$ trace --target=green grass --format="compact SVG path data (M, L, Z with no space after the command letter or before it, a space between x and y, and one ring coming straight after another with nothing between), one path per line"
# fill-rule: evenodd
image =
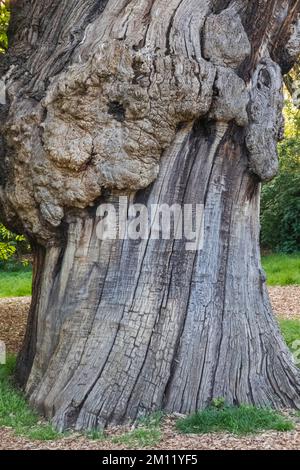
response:
M118 444L125 445L131 448L135 448L152 447L156 446L160 441L162 437L160 427L163 416L163 412L155 412L140 419L137 424L137 428L132 431L116 437L112 438L112 442Z
M17 435L21 435L33 440L58 440L62 435L55 431L49 423L41 422L39 415L30 409L22 393L15 388L12 382L12 376L15 365L15 358L8 358L6 365L0 365L0 425L14 429Z
M67 435L65 432L65 434L61 434L56 431L51 424L44 423L42 424L38 424L34 426L30 429L26 428L21 429L21 431L17 430L17 434L21 434L21 435L26 437L31 440L48 441L56 441Z
M23 268L17 271L0 271L0 298L7 297L15 297L30 296L31 294L32 272L30 268Z
M232 407L225 407L223 399L215 399L212 407L177 421L176 426L179 431L183 433L189 433L200 434L225 431L235 434L240 435L252 433L257 433L265 430L288 431L292 430L294 427L293 423L276 411L268 409L261 409L250 406ZM287 344L293 353L295 353L293 346L297 340L300 341L300 321L283 319L280 323L281 330Z
M143 427L150 428L159 428L161 424L164 414L162 411L158 411L156 412L155 412L140 418L138 421L138 425Z
M238 435L242 435L256 433L268 430L285 431L289 431L294 429L294 424L279 413L269 409L260 409L250 406L243 405L239 407L226 407L219 409L215 407L211 407L187 417L178 420L176 424L177 430L186 434L202 434L216 432L227 432Z
M12 428L16 434L32 440L48 441L57 440L67 435L58 433L49 423L42 421L38 414L33 411L29 406L22 392L17 389L13 383L12 378L15 366L15 358L8 357L6 365L0 365L0 426L5 427ZM149 447L154 446L160 441L161 437L160 425L163 413L155 413L138 421L138 427L131 432L112 438L112 442L129 446L133 448L140 447ZM100 441L107 439L105 432L95 430L84 434L87 439Z
M178 432L200 434L226 431L238 435L260 432L266 430L289 431L294 429L294 424L279 413L270 409L259 409L251 406L227 407L222 399L214 400L214 406L177 421L176 425ZM8 358L7 365L0 365L0 426L12 428L16 434L30 439L43 441L56 440L66 436L55 431L50 424L40 419L39 415L30 409L22 393L16 389L12 381L12 376L15 365L15 358ZM139 420L136 429L110 439L112 443L126 446L132 449L147 447L155 447L162 439L161 424L163 413L158 412ZM88 439L99 441L109 439L103 431L92 431L85 434Z
M219 399L220 404L177 421L177 429L183 433L202 433L226 431L236 434L256 433L265 430L289 431L293 429L293 423L275 411L247 406L238 407L225 407ZM63 436L56 432L50 424L40 421L40 417L30 409L23 395L13 385L11 381L15 360L10 358L5 366L0 366L0 426L12 427L17 434L33 440L57 440ZM278 254L263 257L263 266L267 273L269 285L300 285L300 255L284 255ZM163 416L162 413L155 413L140 420L136 429L122 435L112 438L112 442L133 448L154 447L161 439L160 423ZM31 280L32 274L30 268L24 268L14 271L6 271L0 270L0 297L11 297L26 296L31 294ZM300 322L296 320L281 320L280 324L284 338L291 350L295 341L300 339ZM105 433L97 431L93 431L86 434L87 439L102 440L106 439Z
M267 279L268 285L273 286L300 285L300 254L287 255L283 254L274 254L267 256L263 257L262 262L264 269L267 274Z
M85 437L90 440L97 441L102 441L107 439L106 435L105 435L104 431L92 430L85 433Z
M60 434L47 422L41 420L40 416L30 408L22 392L17 389L13 383L12 378L15 366L15 358L9 357L5 365L0 365L0 426L5 427L12 428L16 434L32 440L47 441L57 440L67 435L65 434ZM112 442L134 448L141 447L151 447L156 445L161 439L160 425L163 413L155 413L142 419L138 423L137 428L128 433L112 438ZM108 438L103 431L94 430L83 434L87 439L102 441Z
M144 428L140 427L142 428L137 428L132 431L128 433L123 434L123 435L112 438L112 442L116 444L125 445L131 448L149 447L153 447L157 445L160 441L162 436L160 429L156 428Z
M280 325L282 333L287 344L290 349L293 350L293 345L295 341L300 341L300 322L299 320L295 320L281 319L280 321Z

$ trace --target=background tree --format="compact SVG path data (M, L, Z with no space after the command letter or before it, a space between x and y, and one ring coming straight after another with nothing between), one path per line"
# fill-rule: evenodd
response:
M1 0L0 3L0 52L4 52L7 49L8 45L7 31L9 23L10 16L9 9L9 5L8 1L5 1Z
M278 175L270 182L263 185L262 192L261 215L261 240L263 248L268 250L289 253L300 251L300 147L299 143L300 131L300 110L294 106L292 100L287 97L285 109L285 118L286 122L285 131L285 140L279 144L279 150L280 170Z
M8 230L0 223L0 266L3 265L7 266L7 263L12 260L20 260L22 255L29 252L29 247L27 242L24 236L15 234ZM8 46L8 41L7 32L9 24L10 15L9 8L9 2L7 1L0 1L0 52L4 53Z
M120 422L157 409L187 413L209 404L213 398L223 397L228 403L300 407L300 375L284 343L271 310L259 253L259 212L260 182L271 179L278 171L277 140L282 137L282 73L288 72L297 58L300 48L299 25L300 1L290 0L257 1L248 0L22 0L12 2L10 46L1 67L6 83L7 105L2 111L2 143L0 193L2 217L7 225L30 236L35 255L33 299L25 342L18 363L18 379L25 388L31 403L54 421L58 428L92 428ZM200 252L186 251L185 240L97 240L97 207L107 202L116 203L120 194L130 196L130 201L148 204L199 203L205 206L204 245Z
M9 262L22 262L28 265L28 260L24 259L22 255L29 255L30 251L30 247L25 237L24 236L15 234L6 229L1 223L0 226L0 267L7 267Z

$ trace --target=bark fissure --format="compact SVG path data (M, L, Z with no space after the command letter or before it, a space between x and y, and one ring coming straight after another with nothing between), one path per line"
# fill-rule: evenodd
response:
M66 427L70 428L76 426L76 421L78 417L80 412L84 405L84 403L88 397L89 393L91 392L100 376L101 376L102 370L100 370L98 374L95 378L94 382L87 391L84 397L82 398L80 403L78 403L74 400L71 404L71 410L69 410L67 416L67 420L65 421ZM95 322L95 316L86 337L85 343L82 349L81 355L78 363L78 367L80 367L82 363L83 356L87 346L89 338L92 332ZM104 289L104 282L99 296L99 300L96 308L96 312L98 310L101 303L103 293ZM104 278L106 278L108 273L110 258L109 258ZM68 384L66 384L65 389L67 388Z

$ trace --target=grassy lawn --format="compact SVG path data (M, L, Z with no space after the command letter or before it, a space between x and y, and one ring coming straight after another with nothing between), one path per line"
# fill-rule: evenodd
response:
M254 434L259 432L268 430L285 431L290 431L294 429L294 424L289 420L279 413L270 409L259 409L252 406L243 405L239 407L228 407L224 406L223 408L211 407L187 417L177 421L177 430L186 434L202 434L214 432L229 432L237 435Z
M214 406L177 421L176 426L179 432L189 434L202 434L214 432L229 432L237 435L252 434L267 430L286 431L291 431L294 427L294 423L276 411L268 409L260 409L250 406L232 407L224 406L223 399L216 399ZM295 320L281 319L280 324L281 330L287 344L293 353L297 353L294 347L296 341L300 341L300 320ZM299 354L296 355L295 359L299 359ZM296 348L299 349L298 343Z
M159 427L155 428L137 427L137 428L129 432L117 437L112 438L112 443L127 446L132 449L138 448L149 447L149 446L154 447L161 441L162 435Z
M0 365L0 426L9 427L14 429L17 435L24 436L34 440L52 440L57 439L62 436L56 432L48 422L42 422L39 415L30 409L23 395L13 385L11 378L15 365L15 358L9 358L6 365Z
M256 434L263 431L272 430L283 432L294 430L294 422L280 413L270 409L257 408L244 405L237 407L226 406L223 400L214 400L211 407L186 417L177 419L176 428L179 433L188 434L203 434L215 432L227 432L237 435ZM12 376L16 360L10 358L6 365L0 365L0 426L12 428L16 435L23 436L31 440L46 441L57 440L67 436L67 434L60 434L48 423L40 418L28 405L23 395L13 385ZM109 440L113 444L121 445L131 449L156 446L162 438L161 425L165 416L158 412L138 422L135 429L116 436L108 436L105 432L94 431L84 434L87 439L100 441Z
M267 274L267 280L269 286L275 286L300 285L300 254L287 255L283 254L272 254L274 255L265 256L262 260L263 266Z
M282 333L287 344L289 348L293 351L293 346L295 342L300 340L300 320L282 319L280 321L280 325Z
M46 441L51 441L60 439L69 435L59 433L47 422L41 419L39 415L32 410L27 403L23 395L15 386L13 382L13 373L15 366L15 358L9 357L5 365L0 365L0 427L7 427L13 429L16 435L22 436L31 440ZM136 428L130 432L126 432L110 439L103 431L91 431L83 434L87 439L99 441L109 439L114 443L129 446L133 448L145 447L151 445L155 446L160 441L161 437L160 425L163 415L162 413L156 413L139 421Z
M228 432L235 435L256 434L263 431L272 430L283 432L294 430L294 423L278 412L268 409L259 409L251 406L231 407L225 406L222 400L215 400L214 405L204 410L176 421L176 428L179 433L190 434L202 434L214 432ZM13 429L16 435L23 436L31 440L46 441L54 441L69 435L57 433L50 424L42 420L35 412L31 410L23 396L14 386L12 380L12 375L15 363L14 359L10 358L7 364L0 366L0 425ZM109 440L113 444L121 445L131 449L157 446L162 438L161 426L164 418L163 414L158 412L138 422L135 429L116 436L110 436L101 431L92 431L84 434L87 439L101 441Z
M13 271L0 271L0 298L9 297L14 297L31 296L31 288L32 272L31 268L20 268L19 270Z
M294 430L294 422L280 413L270 409L256 408L252 406L229 407L225 404L223 399L215 399L209 408L183 418L177 419L175 424L178 432L185 434L202 434L214 432L228 432L235 435L256 434L263 431L272 430L283 432ZM7 427L13 429L16 435L22 436L34 441L55 441L69 435L59 433L47 422L41 419L39 415L30 409L22 393L13 384L13 373L15 365L15 359L10 357L5 365L0 365L0 427ZM131 449L147 447L155 447L162 440L162 432L161 428L164 418L163 413L157 412L138 421L135 428L128 432L124 432L120 435L110 436L105 432L96 430L82 434L89 440L104 441L108 440L113 444L121 445Z
M162 437L161 429L160 429L163 418L163 413L157 412L144 418L140 419L138 423L136 428L129 432L116 437L111 438L113 443L127 446L133 449L136 448L141 448L150 446L155 447L160 441Z

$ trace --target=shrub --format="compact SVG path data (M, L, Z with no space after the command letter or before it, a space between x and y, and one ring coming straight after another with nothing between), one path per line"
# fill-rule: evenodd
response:
M0 52L4 52L7 48L8 44L7 31L9 23L10 15L8 7L10 3L6 0L1 0L0 3Z
M295 138L289 138L279 145L280 165L280 170L279 174L274 180L267 184L263 185L262 193L261 216L261 222L262 228L261 237L261 241L263 248L274 251L289 253L300 251L300 141Z
M18 263L27 264L27 262L22 259L23 255L30 254L30 247L25 237L21 235L17 235L11 232L7 229L0 223L0 268L3 268L9 266L9 263L18 264Z

